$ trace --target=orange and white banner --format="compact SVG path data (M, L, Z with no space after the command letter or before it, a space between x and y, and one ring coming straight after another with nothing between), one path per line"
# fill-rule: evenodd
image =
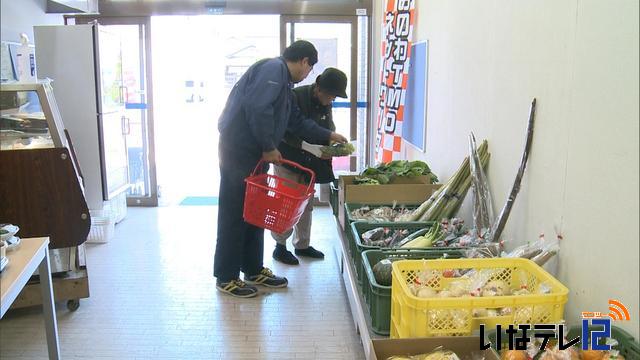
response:
M375 155L377 162L387 162L399 159L403 145L402 136L402 128L405 104L405 96L408 80L410 53L413 36L413 27L415 20L415 0L388 0L383 21L381 52L380 87L378 103L377 128Z

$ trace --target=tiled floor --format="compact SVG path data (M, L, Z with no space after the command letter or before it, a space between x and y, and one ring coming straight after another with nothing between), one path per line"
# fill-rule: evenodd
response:
M63 303L58 303L58 323L62 358L94 359L360 359L364 357L362 347L355 331L333 248L339 246L334 220L328 207L315 210L312 243L328 255L324 261L303 260L299 266L289 266L273 262L271 256L273 240L267 235L265 250L265 265L288 277L290 284L288 289L263 291L259 297L252 299L236 299L217 293L212 275L212 263L215 238L217 207L183 206L152 208L130 208L126 219L117 225L115 238L106 244L88 246L87 253L91 298L81 300L81 307L75 312L69 312ZM0 359L39 359L47 356L43 320L40 309L33 308L9 312L0 322Z

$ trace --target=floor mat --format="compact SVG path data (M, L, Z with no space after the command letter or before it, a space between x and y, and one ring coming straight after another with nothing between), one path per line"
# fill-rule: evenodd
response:
M189 196L182 200L179 205L184 206L209 206L218 205L218 197L206 196Z

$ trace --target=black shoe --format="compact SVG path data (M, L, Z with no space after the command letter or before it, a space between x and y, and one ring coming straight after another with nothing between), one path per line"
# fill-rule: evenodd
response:
M244 279L247 284L254 285L262 285L267 287L278 288L285 288L288 284L288 280L284 277L279 277L273 274L271 270L265 267L264 266L262 270L259 274L250 276L245 275Z
M299 261L291 252L286 249L286 246L280 245L276 245L276 247L274 251L273 252L273 258L277 261L290 265L298 265Z
M319 259L323 259L324 258L324 254L320 251L315 249L311 246L307 247L309 248L303 249L295 249L295 254L301 256L302 256Z
M236 297L244 298L248 298L256 296L259 290L254 286L248 285L240 279L236 279L228 282L216 282L216 288L220 291L229 295Z

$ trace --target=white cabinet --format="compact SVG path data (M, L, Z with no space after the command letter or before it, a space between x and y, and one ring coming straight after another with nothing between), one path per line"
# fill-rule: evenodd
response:
M113 199L128 189L128 169L124 109L124 89L122 81L122 66L120 38L105 31L98 25L72 25L70 26L34 26L37 71L39 76L53 79L52 86L55 92L62 117L73 143L85 181L85 194L90 210L102 210L104 201Z

